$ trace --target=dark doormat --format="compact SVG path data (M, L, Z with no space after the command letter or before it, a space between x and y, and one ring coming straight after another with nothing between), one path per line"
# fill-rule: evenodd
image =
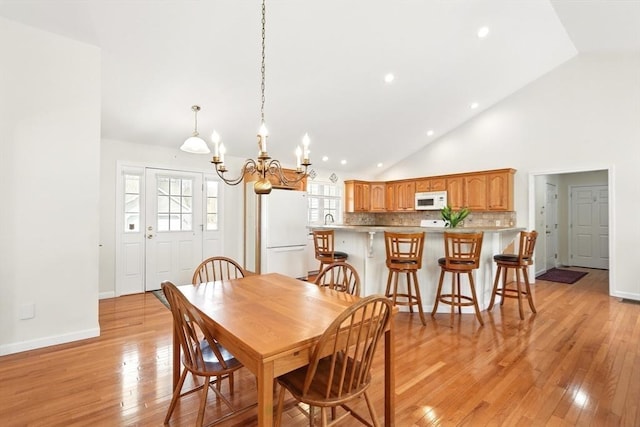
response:
M160 301L165 307L169 308L169 305L165 295L164 296L164 292L161 290L153 290L155 291L151 291L155 297L157 297Z
M576 282L583 277L588 274L587 272L575 271L562 269L552 268L545 273L536 277L536 279L557 282L561 283L572 284Z

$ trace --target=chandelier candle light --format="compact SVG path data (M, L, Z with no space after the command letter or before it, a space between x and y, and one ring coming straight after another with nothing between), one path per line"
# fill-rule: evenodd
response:
M273 176L282 184L293 184L301 181L307 174L307 169L311 164L309 158L309 135L305 134L302 141L302 150L299 145L295 150L296 160L296 178L286 177L280 162L270 157L267 151L267 141L268 133L265 123L264 115L265 95L265 31L266 17L265 0L262 0L262 40L261 83L261 125L257 135L258 141L258 154L257 159L246 159L241 169L239 177L232 179L225 176L227 169L224 163L224 157L227 149L221 141L220 135L214 131L211 138L214 145L214 152L212 162L219 177L228 185L238 185L246 176L256 174L258 178L254 185L255 194L269 194L273 188L268 176ZM193 135L197 136L197 128Z

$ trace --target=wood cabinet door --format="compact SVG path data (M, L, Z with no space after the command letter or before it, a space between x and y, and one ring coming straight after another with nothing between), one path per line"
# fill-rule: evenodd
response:
M487 176L483 174L479 174L465 177L465 186L464 190L465 194L465 207L471 210L487 210Z
M385 199L386 185L383 183L370 183L370 201L371 199L370 207L371 212L377 212L386 211Z
M487 175L488 185L487 183L488 198L488 210L513 210L513 174L509 172L500 172L498 173L491 173Z
M368 183L357 182L354 186L354 210L358 212L369 211L370 209L370 187Z
M395 184L396 192L396 210L405 211L411 211L415 210L415 181L410 181L408 182L402 182Z
M455 209L461 209L464 205L465 202L464 197L464 181L463 177L455 177L446 179L447 197L447 201L448 205Z
M387 212L391 212L396 210L395 185L393 183L387 183L386 185L385 196L385 205Z
M446 182L446 178L435 178L437 179L433 179L429 180L430 184L430 190L428 191L445 191L447 188Z
M415 192L426 192L431 191L431 180L427 179L420 179L415 181Z

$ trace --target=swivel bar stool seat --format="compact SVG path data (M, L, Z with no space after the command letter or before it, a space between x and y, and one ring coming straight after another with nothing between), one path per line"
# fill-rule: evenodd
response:
M387 297L391 298L394 305L404 305L408 306L411 313L413 313L413 306L417 305L422 324L426 326L426 321L424 316L417 275L417 271L421 269L425 233L397 233L385 232L386 264L389 270L385 294ZM398 279L400 274L405 274L406 278L406 292L399 292L398 287ZM397 298L401 298L400 302Z
M451 323L453 323L454 309L457 306L460 314L462 306L473 306L477 318L481 325L484 325L478 303L473 275L473 270L478 269L483 238L483 233L444 232L445 257L439 259L438 263L441 269L437 293L432 313L434 317L439 303L451 304ZM461 294L460 274L467 274L471 296ZM452 274L451 285L451 293L443 294L442 289L444 277L447 272Z
M337 262L345 262L348 258L348 254L340 251L336 251L334 247L334 230L313 230L313 236L315 253L315 257L320 263L318 273L322 272L323 268L328 265Z
M505 298L517 298L520 318L524 320L522 297L526 296L530 308L533 313L536 313L530 286L528 274L528 267L533 264L533 256L538 233L535 230L530 232L522 231L520 234L518 254L498 254L493 257L497 265L497 269L491 298L488 310L492 309L494 304L496 295L502 296L500 304L503 305ZM516 288L510 288L507 285L507 273L509 269L515 270ZM525 291L521 289L520 271L524 279ZM502 271L502 287L499 287L501 273Z

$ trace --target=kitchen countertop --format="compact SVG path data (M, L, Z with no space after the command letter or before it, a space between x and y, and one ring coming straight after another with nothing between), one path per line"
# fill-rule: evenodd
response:
M309 230L318 229L326 229L341 230L357 232L385 232L383 231L406 233L424 232L429 233L443 233L448 231L471 232L497 232L520 231L526 228L513 226L507 227L461 227L453 229L442 227L399 226L371 225L357 225L335 224L328 224L326 225L319 225L309 226Z

